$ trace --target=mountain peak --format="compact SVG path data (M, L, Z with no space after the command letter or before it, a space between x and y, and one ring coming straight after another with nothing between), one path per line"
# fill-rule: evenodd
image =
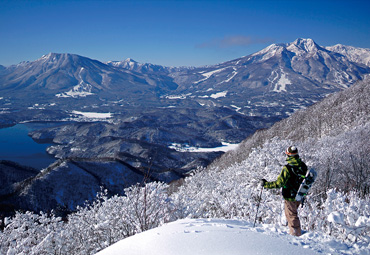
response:
M50 57L52 56L50 55L54 54L50 52L50 53L47 54L42 56L41 59L46 59Z
M276 54L280 53L285 49L286 49L293 52L300 52L301 55L303 50L303 52L314 52L318 50L319 50L320 46L315 43L312 39L299 38L294 41L294 42L286 44L272 44L268 46L262 50L256 53L252 54L252 56L263 55L265 55L264 56L262 60L265 60L275 55Z
M121 61L108 61L107 64L112 66L117 67L124 68L129 70L133 70L139 67L145 65L136 61L131 58L126 58L125 60Z
M135 63L139 63L131 58L128 58L123 61L124 62Z
M47 54L42 56L42 57L35 61L35 62L48 63L55 63L61 60L63 60L68 58L73 55L72 54L64 53L51 53Z
M66 56L71 55L73 54L65 53L53 53L51 52L47 54L42 56L40 59L42 60L43 59L50 59L54 57Z
M298 45L299 44L315 44L314 40L310 38L297 38L293 43Z
M314 40L310 39L298 38L287 47L287 48L291 47L289 48L295 47L305 51L308 52L316 51L320 46L315 43Z

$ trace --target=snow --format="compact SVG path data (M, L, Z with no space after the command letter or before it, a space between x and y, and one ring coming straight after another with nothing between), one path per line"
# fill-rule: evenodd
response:
M237 112L241 110L242 108L235 105L229 105L234 108L235 108Z
M192 93L187 93L189 94L175 95L169 95L164 97L171 100L178 99L186 99L187 97L192 95Z
M360 216L356 222L355 225L357 227L370 226L370 217L368 217Z
M73 111L72 113L80 115L82 115L87 118L99 119L103 119L110 118L112 117L112 113L103 113L91 112L87 112Z
M32 106L27 108L30 109L45 109L45 107L40 105L37 103Z
M324 47L325 49L341 54L349 59L350 61L358 63L362 63L368 66L370 66L370 49L364 48L359 48L351 46L347 46L339 44L336 45L327 47Z
M341 72L335 71L334 74L335 82L342 86L343 88L347 88L349 87L348 82L349 82L353 83L354 81L348 73L344 71L339 71Z
M332 223L344 225L344 215L342 213L338 212L333 212L331 213L330 213L328 217L328 221Z
M84 81L82 77L82 72L85 70L82 66L79 72L79 84L75 86L70 90L67 92L56 94L56 97L62 98L66 98L70 97L74 98L79 97L85 97L90 95L94 95L95 94L91 92L92 90L92 85L89 84Z
M273 44L260 51L251 55L252 56L261 56L263 57L256 62L262 62L267 60L271 58L282 51L283 49L284 48L280 45L276 44Z
M207 98L212 97L210 98L216 99L222 97L226 97L226 96L228 92L229 91L221 91L223 92L218 92L210 95L209 97L209 95L197 96L200 98Z
M226 69L227 68L222 68L220 69L219 69L205 73L200 72L201 75L205 77L205 78L195 82L192 83L197 84L206 80L210 78L213 74L218 73Z
M233 69L234 70L229 78L219 83L220 84L227 83L231 81L238 73L236 68L234 66Z
M288 85L292 84L290 80L288 78L286 74L281 69L280 72L280 78L276 84L273 90L275 92L281 93L279 92L287 92L286 87L286 85Z
M210 97L216 99L222 97L226 97L228 91L222 91L224 92L219 92L211 95Z
M185 152L216 152L221 151L226 152L232 150L233 150L240 144L232 144L224 142L222 142L222 146L213 148L201 148L186 146L181 145L181 144L174 143L168 148L174 149L178 151Z
M136 255L150 254L155 255L173 254L180 255L215 255L231 254L236 255L274 254L276 255L303 254L307 255L314 254L337 254L343 251L349 251L347 245L316 233L311 233L307 232L299 237L290 236L281 226L269 225L258 225L255 229L249 221L220 219L210 218L212 219L182 219L141 233L122 240L103 250L97 253L97 255L119 255L123 254Z
M317 48L316 44L315 43L312 39L304 39L301 38L297 39L292 43L287 46L287 50L288 50L295 53L297 56L302 55L308 52L314 52Z

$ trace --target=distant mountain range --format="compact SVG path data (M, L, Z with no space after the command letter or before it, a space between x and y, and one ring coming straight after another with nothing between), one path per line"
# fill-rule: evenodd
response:
M75 110L86 111L103 111L107 109L113 113L122 113L122 107L139 109L158 107L182 107L199 109L217 107L227 107L240 114L251 116L270 116L286 117L296 110L314 103L331 93L350 86L370 73L370 50L341 45L329 47L318 46L312 39L298 39L291 43L271 45L260 51L244 57L216 65L200 67L168 67L146 63L139 63L131 59L104 63L77 55L50 53L33 62L25 62L7 67L0 67L0 109L8 112L17 111L18 115L9 117L14 123L31 120L29 112L22 113L30 108L53 111L52 117L44 118L48 120L57 118L54 113L59 109L61 114Z
M4 69L1 74L0 81L1 92L23 98L25 94L31 94L37 97L57 97L61 98L66 97L71 97L75 98L96 95L102 95L107 94L106 98L114 98L115 93L120 92L119 95L124 97L144 93L149 96L163 90L165 91L178 88L175 83L166 81L166 77L162 78L154 74L150 77L138 73L134 73L122 68L119 69L95 60L71 54L62 54L50 53L33 62L24 62Z
M226 142L239 143L259 129L267 128L296 111L311 105L332 93L348 87L370 74L370 50L340 45L329 47L318 46L312 39L298 39L291 43L272 45L256 53L216 65L200 67L167 67L146 63L138 63L131 59L104 63L77 55L50 53L33 62L25 62L7 67L0 66L0 128L28 121L69 121L64 124L29 133L35 141L55 143L46 150L59 161L39 174L43 178L30 177L34 172L29 170L25 176L23 167L7 162L0 162L4 173L10 171L23 171L17 176L20 186L14 186L11 180L0 193L4 197L14 197L26 187L34 189L35 193L61 194L62 190L57 190L55 182L60 178L72 173L92 179L82 185L89 190L89 183L95 187L81 197L85 199L93 197L99 186L103 186L113 193L146 178L150 171L150 179L169 182L185 176L187 172L200 166L206 166L223 153L219 152L206 153L183 151L185 147L217 147ZM61 206L56 198L42 198L46 200L36 205L31 202L27 207L39 209L46 205ZM82 112L109 113L110 119L91 119L80 117ZM82 201L75 201L72 207L63 197L63 203L70 209ZM63 185L64 190L69 185Z
M214 66L205 68L198 68L194 70L186 71L186 75L172 75L177 83L185 90L189 90L189 84L199 89L206 88L213 86L222 90L226 89L231 90L251 90L268 93L269 92L280 92L295 93L330 90L343 87L347 87L359 79L365 74L369 72L366 59L357 57L362 54L369 59L370 54L370 50L360 49L356 50L352 47L342 46L332 47L332 51L327 48L318 46L312 39L298 39L292 43L286 44L274 44L254 54ZM346 54L339 54L343 49ZM185 80L180 78L186 76Z
M318 95L322 96L342 88L349 86L370 72L370 50L341 45L329 47L322 47L318 45L311 39L299 39L289 44L274 44L258 52L251 55L216 65L196 68L178 67L167 67L150 64L142 64L130 59L121 62L113 61L106 63L72 54L62 54L50 53L33 62L23 62L17 65L0 68L0 90L1 96L7 95L22 99L26 93L36 96L55 98L97 96L107 99L118 98L126 98L134 104L141 100L143 95L151 101L156 101L160 98L190 97L200 103L206 101L211 100L226 106L233 101L243 109L248 99L268 93L275 98L277 93L281 92L299 97Z
M326 89L337 87L347 87L362 78L363 74L367 73L370 66L370 50L341 45L337 45L330 47L322 47L318 45L311 39L297 39L296 41L286 44L274 44L254 54L217 65L197 68L178 68L166 67L149 64L141 64L131 59L127 59L121 62L116 61L107 63L110 65L141 73L153 73L151 72L166 74L174 78L174 80L180 87L177 91L184 90L194 92L194 88L203 89L201 87L225 89L232 87L263 90L265 92L287 92L316 89L319 87Z

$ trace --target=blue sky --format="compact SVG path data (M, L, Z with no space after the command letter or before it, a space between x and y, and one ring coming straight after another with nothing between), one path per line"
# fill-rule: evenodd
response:
M0 64L7 66L24 61L33 61L50 52L61 53L72 53L103 61L131 58L137 61L170 66L197 66L217 64L256 52L273 43L287 43L299 38L313 38L319 45L328 46L339 43L357 47L370 48L370 1L366 0L299 1L257 0L253 1L231 0L226 1L210 0L187 1L173 0L161 1L151 0L121 1L117 0L103 1L69 1L65 0L55 1L40 1L0 0Z

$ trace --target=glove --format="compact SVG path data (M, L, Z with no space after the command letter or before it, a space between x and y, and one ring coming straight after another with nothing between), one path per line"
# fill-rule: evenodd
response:
M262 179L260 180L260 184L263 188L264 186L267 181L266 179Z

